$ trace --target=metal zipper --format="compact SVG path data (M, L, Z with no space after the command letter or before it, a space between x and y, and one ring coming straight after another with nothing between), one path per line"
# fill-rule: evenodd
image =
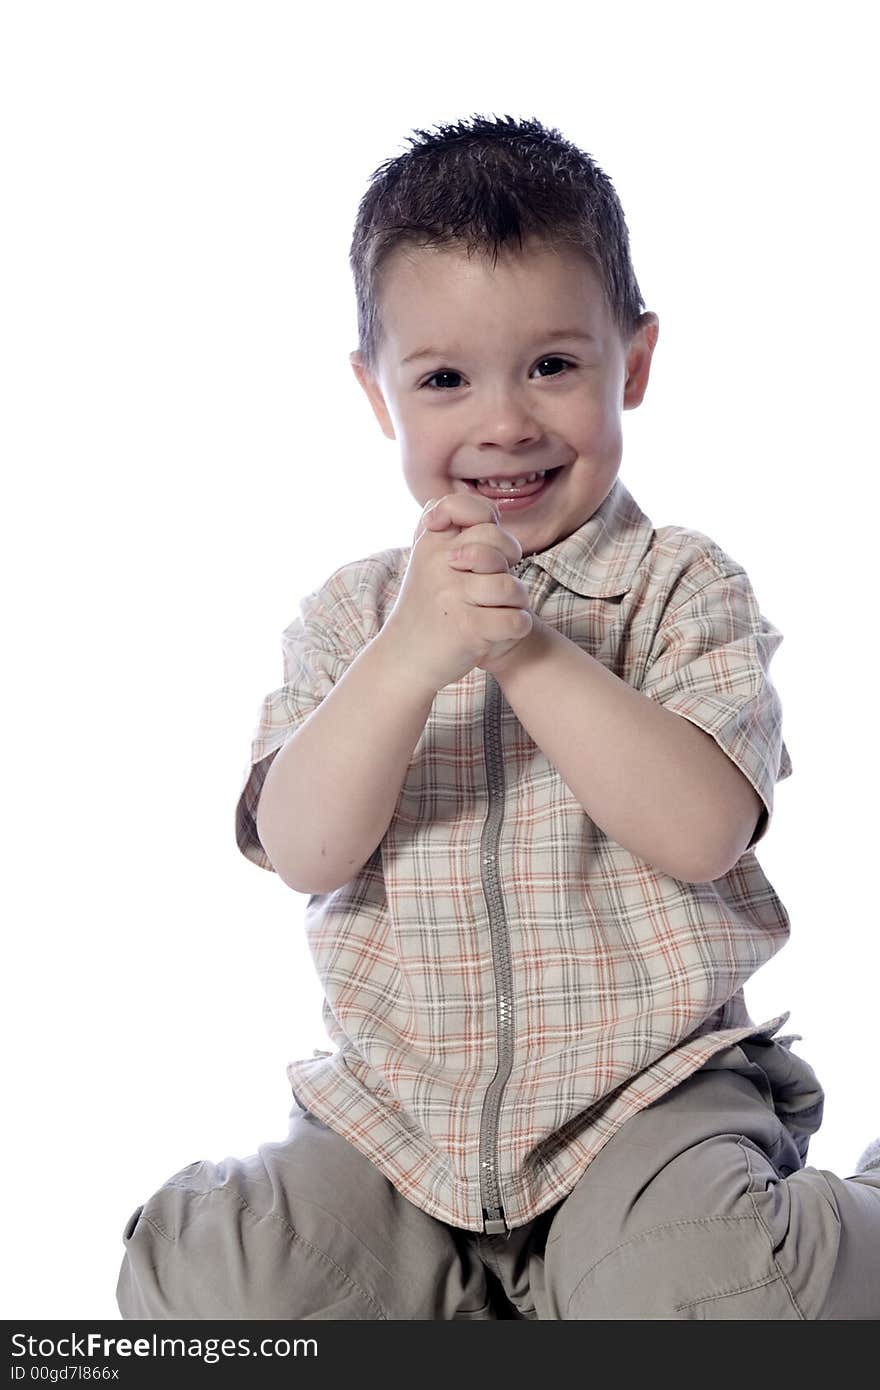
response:
M501 742L502 693L498 683L488 672L484 713L484 744L489 792L489 809L481 840L481 880L488 907L497 1011L497 1065L495 1074L485 1094L481 1118L479 1151L480 1185L485 1234L509 1233L498 1176L498 1131L502 1093L512 1070L514 1052L513 1039L513 997L510 946L497 860L504 805L505 780ZM509 570L519 578L528 566L528 560L522 559Z

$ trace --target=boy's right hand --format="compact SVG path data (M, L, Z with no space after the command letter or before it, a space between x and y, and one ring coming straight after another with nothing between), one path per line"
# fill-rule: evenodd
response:
M509 573L508 566L523 558L519 541L500 526L500 513L490 500L474 494L453 493L440 500L451 524L435 531L425 525L426 505L416 529L411 555L397 600L382 630L383 643L396 645L408 676L422 680L435 692L471 671L480 662L499 658L530 633L532 626L529 593L522 581ZM481 544L481 572L457 571L450 565L450 552L456 548L463 528L467 528L467 542Z

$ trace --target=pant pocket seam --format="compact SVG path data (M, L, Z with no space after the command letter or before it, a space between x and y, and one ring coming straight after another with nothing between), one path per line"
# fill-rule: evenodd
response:
M658 1224L631 1237L609 1251L585 1271L572 1290L567 1303L567 1314L581 1286L601 1265L629 1247L637 1244L664 1232L679 1229L724 1224L736 1224L744 1222L750 1222L754 1219L750 1213L741 1216L727 1217L707 1217L683 1219Z
M701 1304L713 1302L728 1298L776 1283L785 1278L780 1274L771 1273L764 1278L733 1289L724 1290L676 1305L676 1311L685 1311Z
M158 1220L142 1211L137 1220L128 1237L130 1241L138 1225L142 1222L149 1224L166 1241L170 1243L174 1243L174 1237L162 1227Z

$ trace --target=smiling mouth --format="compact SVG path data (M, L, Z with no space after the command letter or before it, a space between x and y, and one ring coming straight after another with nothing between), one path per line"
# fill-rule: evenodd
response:
M493 486L488 482L483 482L480 486L477 479L463 479L469 490L493 500L508 498L512 500L519 498L524 498L544 492L562 469L560 467L545 470L536 478L532 481L519 488L508 486L501 487Z

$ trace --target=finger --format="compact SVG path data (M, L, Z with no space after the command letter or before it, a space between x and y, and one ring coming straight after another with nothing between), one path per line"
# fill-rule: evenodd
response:
M507 607L531 610L532 598L525 584L520 580L508 575L500 577L498 573L489 572L482 574L475 574L469 584L467 601L477 607Z
M477 573L491 573L506 572L508 568L508 559L498 547L485 544L468 543L451 550L448 556L449 564L455 569Z
M522 557L522 547L517 538L499 526L489 523L477 523L472 526L461 530L454 548L466 553L469 546L489 547L500 551L509 564L516 564Z
M444 530L455 523L450 517L447 512L440 510L435 507L423 515L422 522L426 528L435 532Z
M420 539L427 531L438 532L447 529L450 523L447 517L437 511L438 499L431 498L423 507L416 530L416 539Z
M447 521L460 526L467 526L487 522L499 524L501 519L500 510L491 499L483 498L479 494L457 492L447 494L436 502L429 515L433 517L444 517Z

